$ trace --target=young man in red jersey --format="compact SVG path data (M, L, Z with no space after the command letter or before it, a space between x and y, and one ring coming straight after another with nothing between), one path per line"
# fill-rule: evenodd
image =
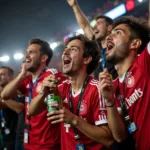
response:
M63 73L69 76L69 79L63 82L62 84L58 85L58 91L57 90L57 86L51 81L57 81L56 76L52 75L45 79L43 83L46 88L49 87L61 94L63 106L57 104L52 106L59 107L59 110L52 112L48 114L48 120L51 120L51 123L54 124L62 123L61 130L61 150L70 150L81 149L94 150L107 149L113 142L112 136L110 131L107 125L106 112L106 108L103 99L100 95L98 87L98 81L89 76L97 66L99 58L99 54L97 45L94 41L90 41L82 35L78 35L71 38L67 41L65 49L62 56L62 67Z
M103 68L108 68L110 74L112 75L113 79L114 79L118 76L116 71L113 65L112 64L107 62L105 58L106 48L106 39L107 35L111 32L112 28L113 20L110 18L104 15L100 15L96 16L95 21L96 19L96 23L93 29L91 27L90 23L83 12L79 5L77 0L66 0L71 7L73 11L78 24L83 30L85 35L88 39L92 39L96 41L98 43L101 56L100 61L99 59L99 64L95 70L94 72L94 76L97 80L100 72L101 72L105 69Z
M100 73L99 80L100 88L101 92L105 98L105 104L110 106L107 109L108 123L113 135L116 140L120 142L122 137L126 137L127 134L125 134L127 128L129 132L133 137L135 141L135 146L137 150L150 150L150 130L148 129L150 125L150 94L149 90L150 82L150 68L149 70L150 62L150 52L149 33L149 28L147 22L141 19L136 18L131 16L122 17L115 21L113 29L111 33L107 38L107 45L106 60L114 64L119 76L114 82L114 90L113 88L113 84L109 75L107 69L102 73ZM125 125L116 108L116 107L122 111L123 117L125 121ZM117 104L115 105L115 99ZM115 98L113 97L115 93Z
M47 67L52 57L53 53L51 48L50 48L48 43L42 40L38 39L32 39L30 42L29 46L27 49L25 57L25 62L23 66L22 70L18 76L11 82L5 87L2 93L2 98L7 99L13 96L16 91L16 90L20 90L20 92L26 96L25 101L25 120L24 141L24 145L26 150L31 150L35 149L42 150L59 150L60 148L60 126L59 124L54 126L47 120L47 115L46 117L47 112L46 105L43 105L40 107L41 111L38 115L31 117L28 114L28 110L30 102L34 101L34 98L40 96L41 99L43 99L47 96L44 94L40 93L42 85L42 83L45 77L49 76L51 74L55 74L57 78L60 82L64 79L64 76L59 72L55 69L47 69Z

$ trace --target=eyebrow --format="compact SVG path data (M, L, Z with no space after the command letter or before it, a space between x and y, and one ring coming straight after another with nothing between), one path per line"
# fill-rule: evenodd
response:
M66 46L65 48L70 48L75 47L80 50L80 47L75 45L72 45L69 47Z
M30 49L28 50L25 51L27 52L34 51L36 50Z
M124 32L125 34L125 30L121 28L116 28L111 31L111 32L120 30Z

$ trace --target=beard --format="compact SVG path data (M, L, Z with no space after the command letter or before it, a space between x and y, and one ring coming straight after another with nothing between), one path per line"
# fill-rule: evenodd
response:
M108 32L104 29L105 30L97 35L95 35L95 39L101 42L101 41L105 40L108 34Z
M110 55L106 56L106 60L107 62L112 64L115 65L121 62L129 55L129 50L128 52L129 48L129 44L124 44L124 45L117 48L112 55L108 56Z
M82 65L82 64L80 61L78 64L77 62L75 66L73 65L66 68L68 69L64 69L64 67L62 70L63 74L67 75L67 76L71 77L78 74L80 69Z
M40 66L40 61L36 62L35 61L33 65L26 68L26 70L32 73L36 72Z
M95 36L95 39L100 42L104 40L106 37L105 35L98 35L100 36Z
M62 69L62 73L68 76L71 76L72 72L72 70L70 69Z

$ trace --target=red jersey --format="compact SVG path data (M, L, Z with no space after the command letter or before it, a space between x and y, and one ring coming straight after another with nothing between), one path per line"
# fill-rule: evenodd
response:
M150 128L149 130L150 122L150 94L149 90L150 84L150 43L149 43L146 49L139 55L136 58L130 69L128 71L125 80L125 74L122 79L118 79L118 78L114 81L116 89L119 85L119 88L122 94L123 92L125 97L124 101L126 105L128 113L132 121L136 123L138 129L137 130L133 135L135 139L136 143L137 150L150 150ZM117 102L118 108L120 105L118 99ZM117 97L118 93L116 96Z
M90 124L95 125L99 125L107 123L106 114L106 108L104 104L104 100L101 97L98 88L98 81L90 77L87 85L83 94L81 103L80 107L79 116L89 123ZM62 123L61 132L61 149L64 150L75 150L77 142L76 141L74 138L74 132L72 126L69 124ZM58 88L61 94L62 98L63 105L70 110L69 99L69 93L71 84L70 83L68 79L58 86ZM90 139L85 135L77 129L78 133L80 137L80 143L85 145L86 150L99 150L102 148L102 144L100 144ZM73 108L74 112L76 112L79 98L81 91L79 91L79 92L75 94L72 91L72 96Z
M35 116L31 116L29 122L30 126L31 124L31 129L28 130L29 137L29 141L28 144L24 143L25 149L28 150L60 150L60 124L52 125L47 119L47 109L44 110L44 111L39 114ZM32 98L36 97L40 91L42 86L42 83L45 77L49 76L50 74L54 74L59 81L59 83L63 82L61 81L67 78L63 76L61 72L59 72L55 69L46 69L46 71L41 74L37 82L35 87L32 90ZM23 81L19 87L19 90L23 93L24 93L26 97L25 100L25 122L27 122L27 108L29 104L29 84L31 83L32 77L29 77ZM33 81L32 81L33 83L35 82Z

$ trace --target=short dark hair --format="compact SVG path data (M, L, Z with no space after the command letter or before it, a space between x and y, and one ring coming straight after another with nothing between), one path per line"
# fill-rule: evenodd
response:
M10 76L14 76L14 70L11 68L7 66L1 66L0 69L7 69L8 71L8 75Z
M29 45L33 44L37 44L41 46L40 51L41 54L43 55L45 55L43 54L48 55L48 58L46 62L47 67L53 55L53 53L52 49L51 49L49 44L47 44L49 43L45 41L37 38L36 39L32 39L29 43Z
M95 20L97 20L101 18L104 18L107 25L112 25L114 21L109 17L108 17L104 15L99 15L95 17Z
M145 20L141 18L137 18L133 16L124 16L119 18L114 22L113 27L114 28L120 24L126 24L129 28L130 34L131 32L131 36L130 38L131 40L137 38L141 39L142 43L138 51L138 53L141 53L144 49L149 41L149 34L150 28L148 26L148 22Z
M87 69L87 74L91 74L96 68L98 64L100 57L99 49L97 44L95 40L91 41L93 40L90 40L83 35L81 34L77 35L75 35L67 40L65 44L68 45L68 43L72 41L72 40L76 40L76 39L81 41L83 44L84 51L83 56L83 57L87 57L91 56L92 57L92 61L88 64Z

